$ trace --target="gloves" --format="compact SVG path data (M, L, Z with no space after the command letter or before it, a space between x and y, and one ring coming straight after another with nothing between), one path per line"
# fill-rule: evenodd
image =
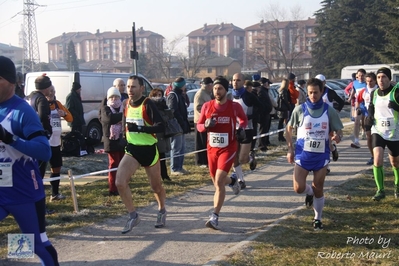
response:
M388 106L388 108L390 108L398 112L399 112L399 105L394 101L389 101Z
M216 120L213 118L209 118L207 119L206 120L204 125L206 129L207 128L214 127L216 124Z
M371 116L366 116L364 121L365 125L369 126L373 126L374 124L374 118Z
M242 128L238 128L240 129L237 129L236 133L236 137L239 142L242 142L245 138L246 137L245 130Z
M359 106L357 109L356 107L356 112L358 116L362 115L362 112Z
M5 129L4 129L2 125L0 123L0 140L5 143L8 144L9 144L13 142L13 135L10 133Z
M126 124L129 132L143 132L143 130L141 126L139 126L135 123L131 123L127 122Z

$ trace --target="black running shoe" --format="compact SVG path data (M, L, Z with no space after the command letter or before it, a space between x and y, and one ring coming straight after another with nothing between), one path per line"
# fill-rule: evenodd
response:
M239 184L241 188L241 190L246 188L246 184L245 181L239 181Z
M315 196L311 195L306 195L305 202L306 207L311 207L313 204L313 197Z
M332 155L333 161L337 161L339 157L338 151L336 145L334 144L332 145L336 148L332 151Z
M312 223L314 230L323 230L323 225L321 221L319 220L313 220L313 223Z
M251 151L249 155L250 160L249 161L250 170L252 170L252 171L256 169L257 163L255 156L255 152L253 151Z

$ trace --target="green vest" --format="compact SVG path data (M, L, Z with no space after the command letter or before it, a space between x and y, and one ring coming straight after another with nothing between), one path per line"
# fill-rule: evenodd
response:
M148 99L147 97L139 107L132 107L129 103L126 112L126 122L135 123L139 126L151 126L150 121L146 114L145 109L145 104ZM126 136L127 142L134 145L141 146L150 146L158 142L155 134L146 133L142 132L131 132L127 131Z

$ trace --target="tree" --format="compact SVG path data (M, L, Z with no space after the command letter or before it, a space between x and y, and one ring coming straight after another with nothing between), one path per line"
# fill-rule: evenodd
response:
M384 4L387 0L325 0L321 3L323 8L316 12L316 21L319 26L315 28L318 39L313 45L312 50L312 55L313 59L312 66L315 72L322 73L329 77L338 77L342 68L347 65L368 64L372 64L381 63L381 51L384 51L385 39L385 30L379 26L385 23L380 14L386 12L388 7Z
M67 54L67 66L69 71L79 71L79 64L77 60L76 52L75 51L75 47L73 41L71 40L68 45Z
M198 45L193 48L196 50L196 53L192 53L190 57L189 56L182 53L178 53L178 57L183 66L183 71L186 77L189 78L196 78L196 75L205 64L207 59L207 45Z
M399 9L399 0L388 0L386 6L387 4L387 10L385 13L381 13L381 20L378 24L379 28L384 29L386 42L384 44L384 50L377 53L382 62L387 63L399 63L399 54L398 50L399 44L399 39L397 38L397 34L399 30L399 19L398 15Z

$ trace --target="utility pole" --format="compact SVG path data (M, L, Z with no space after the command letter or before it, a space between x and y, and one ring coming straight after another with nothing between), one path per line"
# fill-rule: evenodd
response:
M35 16L35 9L40 6L33 0L24 0L23 13L23 46L24 52L23 65L24 68L28 62L31 66L27 66L30 71L31 72L36 70L41 71L40 62L40 57L37 34Z
M130 52L130 58L133 59L133 74L136 75L137 75L138 72L137 67L137 60L139 59L138 54L136 47L136 35L135 26L135 22L133 22L132 31L132 38L133 46L131 51Z

